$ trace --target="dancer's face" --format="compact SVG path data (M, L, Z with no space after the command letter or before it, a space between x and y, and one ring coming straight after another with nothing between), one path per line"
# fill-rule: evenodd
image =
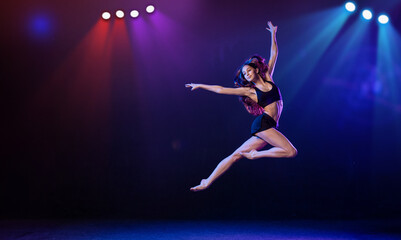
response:
M254 68L248 65L245 65L242 69L242 73L247 81L250 82L254 81L257 77L257 70Z

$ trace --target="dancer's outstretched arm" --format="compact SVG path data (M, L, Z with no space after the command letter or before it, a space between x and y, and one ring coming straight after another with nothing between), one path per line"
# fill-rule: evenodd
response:
M200 84L190 83L192 84L188 84L184 85L188 88L191 87L191 91L198 89L203 89L220 94L232 95L245 96L249 96L252 94L251 90L252 89L247 87L231 88L224 87L217 85L212 85Z
M270 58L268 64L268 72L270 76L272 76L274 71L274 70L278 55L278 51L277 42L276 38L277 26L274 26L269 20L268 24L268 28L266 28L267 30L271 32L271 45Z

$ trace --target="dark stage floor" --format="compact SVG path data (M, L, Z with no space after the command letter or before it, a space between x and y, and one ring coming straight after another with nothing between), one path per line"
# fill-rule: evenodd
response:
M279 221L167 221L142 221L120 220L31 220L2 220L0 223L0 239L122 239L141 239L145 240L156 239L172 239L176 240L183 239L225 239L229 240L242 239L256 240L263 239L401 239L401 221Z

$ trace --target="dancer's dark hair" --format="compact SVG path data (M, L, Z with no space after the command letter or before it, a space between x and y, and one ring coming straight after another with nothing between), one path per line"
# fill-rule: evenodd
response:
M242 72L243 67L247 65L255 69L259 69L259 73L258 73L262 78L265 81L267 81L265 75L266 77L266 72L268 71L268 67L266 63L265 64L265 59L258 55L254 55L246 61L241 66L238 70L236 74L234 79L234 83L235 87L248 87L255 88L254 84L253 83L246 80ZM246 96L240 96L239 99L244 105L244 106L249 113L256 116L263 114L264 110L263 108L250 98Z

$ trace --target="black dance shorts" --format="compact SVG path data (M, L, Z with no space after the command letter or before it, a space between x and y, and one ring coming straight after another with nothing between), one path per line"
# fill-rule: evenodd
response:
M272 117L265 113L262 113L264 114L258 116L253 122L251 128L251 134L254 136L259 132L272 128L278 129L277 128L277 124L275 120Z

